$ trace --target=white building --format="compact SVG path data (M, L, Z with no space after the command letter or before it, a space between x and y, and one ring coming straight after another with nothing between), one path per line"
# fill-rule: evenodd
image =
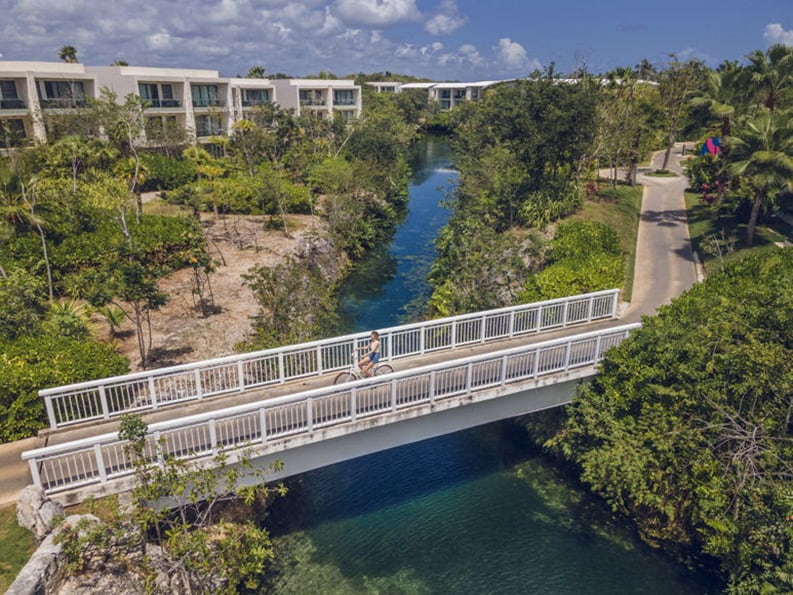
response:
M26 140L45 142L47 137L46 118L48 114L56 115L84 105L87 98L96 98L98 91L97 75L87 71L83 64L38 62L20 62L0 61L0 148Z
M498 80L494 81L462 82L421 82L409 83L387 82L373 82L368 84L374 86L377 92L391 92L396 93L413 90L427 91L428 99L439 102L441 110L447 110L452 109L461 103L467 101L476 101L480 99L485 89L491 86L508 81Z
M288 79L284 80L224 78L215 70L118 66L93 66L56 62L0 62L0 147L26 141L43 142L47 140L46 115L62 113L85 104L86 98L98 98L103 87L112 91L120 102L131 93L146 101L145 128L151 138L171 124L184 129L192 142L230 133L235 122L244 118L259 106L274 103L283 108L292 108L298 116L308 109L327 119L338 114L346 120L359 117L362 109L360 88L351 80Z
M285 108L292 108L298 116L309 110L324 118L331 118L337 114L347 121L360 116L362 108L361 89L353 80L321 79L281 79L274 81L279 105Z

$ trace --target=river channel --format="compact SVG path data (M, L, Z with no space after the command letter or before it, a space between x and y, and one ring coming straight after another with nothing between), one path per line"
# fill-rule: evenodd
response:
M703 574L693 574L645 545L601 504L543 458L516 422L504 421L378 453L309 472L288 481L290 492L271 506L267 520L276 546L278 580L271 590L277 593L367 594L591 594L638 593L653 595L719 593L722 587ZM415 313L429 291L423 281L433 256L433 239L449 214L439 205L454 178L448 146L440 139L429 138L417 147L415 173L410 189L409 212L391 244L374 254L345 284L342 305L349 331L376 329L418 319Z

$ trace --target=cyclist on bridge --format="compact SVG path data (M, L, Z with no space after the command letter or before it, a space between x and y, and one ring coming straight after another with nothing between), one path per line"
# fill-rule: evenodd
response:
M358 348L358 351L367 350L368 348L368 353L357 363L364 376L369 377L372 369L378 361L380 356L380 339L378 331L372 331L370 336L371 340L369 344Z

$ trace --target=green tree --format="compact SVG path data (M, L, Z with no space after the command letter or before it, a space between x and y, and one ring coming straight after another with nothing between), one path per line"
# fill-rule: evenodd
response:
M246 78L262 79L266 78L264 66L263 68L261 65L255 65L250 67L246 75Z
M661 100L662 117L666 132L666 151L661 169L667 169L671 152L683 122L693 92L699 87L703 74L703 65L700 61L692 60L681 63L676 55L672 53L671 60L667 66L660 74L658 88Z
M58 56L61 61L68 63L78 63L77 50L73 46L69 45L64 45L59 49Z
M758 100L770 111L792 107L793 101L790 91L793 86L793 47L788 45L774 44L764 53L759 50L752 52L748 57L752 83Z
M733 175L742 177L746 185L752 206L747 227L747 245L752 246L757 222L763 206L774 201L779 193L786 187L790 188L793 183L793 114L774 112L764 109L755 116L744 119L733 137L728 138L730 150L730 170Z
M793 531L789 522L792 506L790 487L793 476L793 418L793 251L773 248L730 263L643 322L630 338L608 353L597 377L577 393L563 428L549 444L580 467L582 479L616 511L630 517L646 541L682 555L718 558L733 592L789 592L793 560Z

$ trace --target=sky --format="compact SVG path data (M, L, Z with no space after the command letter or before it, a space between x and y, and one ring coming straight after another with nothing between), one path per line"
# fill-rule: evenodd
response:
M741 61L750 51L765 50L775 42L793 46L793 0L665 0L296 0L0 0L0 60L58 61L58 50L65 45L75 46L80 63L105 66L118 59L138 66L217 69L222 76L244 76L252 65L262 66L266 72L304 77L324 71L343 76L359 73L390 72L435 80L470 81L520 77L553 64L556 72L564 74L584 66L590 73L604 73L616 67L633 66L645 59L662 68L673 54L682 60L696 57L712 68L726 60Z

